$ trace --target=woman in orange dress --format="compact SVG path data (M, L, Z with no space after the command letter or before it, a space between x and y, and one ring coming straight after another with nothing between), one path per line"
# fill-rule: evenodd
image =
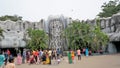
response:
M73 63L74 63L74 60L75 54L73 50L71 51L71 55Z

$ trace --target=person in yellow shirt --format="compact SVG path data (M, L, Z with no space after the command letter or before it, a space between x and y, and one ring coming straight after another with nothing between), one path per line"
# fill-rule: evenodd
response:
M49 55L47 50L46 55L46 64L49 64L50 60L49 59Z
M51 56L52 52L50 48L48 52L49 58L49 64L51 64L51 58L52 54Z

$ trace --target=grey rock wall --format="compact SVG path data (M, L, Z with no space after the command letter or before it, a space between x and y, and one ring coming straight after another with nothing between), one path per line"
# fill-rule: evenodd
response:
M111 40L109 42L111 43L108 43L107 51L110 53L117 53L117 49L115 44L114 46L114 43L111 42L116 41L120 42L120 13L116 13L118 14L114 14L112 17L104 18L100 18L100 24L101 30L109 36L109 40ZM93 20L89 20L89 22L87 20L87 23L93 24L91 25L96 25L96 23L95 19Z
M51 23L62 22L63 25L62 28L66 28L68 24L72 23L72 18L66 18L62 16L49 16L48 20L46 21L43 19L38 22L21 21L14 22L9 20L4 21L0 21L0 26L4 31L4 33L3 33L5 37L4 40L3 38L1 42L0 40L0 47L24 47L25 45L24 37L28 38L26 34L26 30L29 28L36 29L40 29L44 30L48 33L49 33L49 29L50 27L49 23L51 20ZM106 33L109 37L110 41L120 41L120 13L118 13L112 16L113 17L104 18L100 18L100 26L102 31ZM87 20L86 22L91 25L96 25L96 21L95 19L93 20ZM59 27L59 25L56 26ZM53 31L55 29L54 27ZM20 43L23 42L22 44ZM59 21L60 20L62 21ZM13 46L14 45L16 46Z
M24 21L20 21L20 20L16 22L8 20L4 21L0 21L0 27L5 31L3 32L4 38L2 38L2 40L0 42L0 48L12 48L21 47L25 47L26 45L26 41L25 43L24 38L28 38L26 32L27 29L30 28L35 29L39 29L44 30L45 29L44 25L45 27L44 22L44 20L43 20L39 22L36 22L32 23L34 22Z
M113 17L104 18L100 18L100 26L102 31L106 33L109 37L110 41L120 41L120 13L118 13L112 16ZM86 22L89 23L93 25L97 25L96 24L95 18L94 20L90 20Z

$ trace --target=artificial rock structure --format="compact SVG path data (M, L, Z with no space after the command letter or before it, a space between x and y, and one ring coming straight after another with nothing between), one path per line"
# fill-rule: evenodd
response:
M12 48L25 47L26 45L26 43L24 39L27 38L28 38L27 31L28 28L37 29L44 29L45 27L44 28L45 24L44 26L44 20L42 20L39 22L35 22L23 21L19 21L15 22L8 20L4 21L0 21L0 25L1 29L5 30L3 32L4 38L1 39L0 44L0 48Z
M13 48L18 47L25 47L26 43L25 44L24 38L28 38L27 35L26 29L27 30L29 28L38 29L42 29L46 31L49 35L49 48L67 48L67 43L65 39L61 37L61 32L66 28L68 24L72 22L72 19L63 17L64 16L49 16L47 21L42 20L39 22L34 22L24 21L20 21L14 22L9 20L5 21L0 21L0 27L4 30L3 35L4 33L4 40L3 38L0 42L0 48L13 47ZM120 52L120 45L119 47L120 39L120 13L118 13L116 14L111 17L105 18L101 18L100 21L100 26L102 31L106 33L109 37L110 43L109 43L107 48L108 48L107 50L111 53L113 53ZM87 20L86 22L91 25L96 25L96 19L92 20Z
M106 33L109 37L110 42L108 43L108 47L107 48L108 52L113 53L120 52L120 45L119 47L120 41L120 13L116 13L118 14L115 14L111 17L105 18L101 18L100 21L100 26L102 31ZM94 25L96 25L96 20L87 20L87 23Z
M67 46L64 45L66 45L66 41L65 38L62 37L62 31L66 28L68 23L69 23L69 19L65 18L62 16L50 16L48 19L48 24L49 38L49 48L57 48L55 49L59 48L66 49Z

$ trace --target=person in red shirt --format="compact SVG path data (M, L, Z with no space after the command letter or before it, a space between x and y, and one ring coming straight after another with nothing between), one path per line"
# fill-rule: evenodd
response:
M31 55L30 58L29 63L30 61L30 65L31 64L35 63L35 60L33 55Z
M35 52L34 49L32 53L33 55L34 56L35 56Z
M11 53L10 52L8 48L7 51L8 56L10 56Z
M38 57L39 53L37 49L35 52L35 59L36 65L38 61Z

